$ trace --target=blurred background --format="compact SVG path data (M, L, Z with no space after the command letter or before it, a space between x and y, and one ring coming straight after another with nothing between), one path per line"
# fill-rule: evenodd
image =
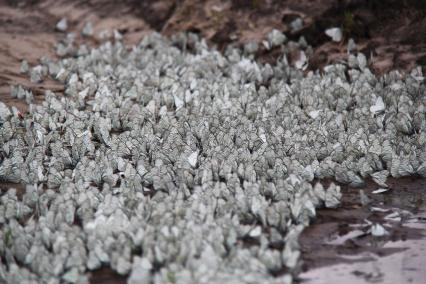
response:
M395 68L407 70L418 64L424 66L426 62L426 0L208 0L204 1L194 0L126 0L122 1L106 0L76 1L52 0L0 0L0 35L3 53L7 46L8 37L24 35L44 39L46 33L53 33L56 22L63 17L69 19L70 28L81 27L85 21L92 21L96 30L111 27L117 28L124 34L128 34L129 44L137 40L142 32L157 31L167 35L182 31L191 31L201 35L220 49L231 43L239 44L263 39L268 32L274 28L284 32L289 39L297 41L302 35L314 49L315 55L310 63L312 70L345 57L347 40L352 37L358 45L358 50L373 58L372 67L375 71L381 73ZM331 42L323 31L331 27L340 27L343 33L343 39L340 43Z

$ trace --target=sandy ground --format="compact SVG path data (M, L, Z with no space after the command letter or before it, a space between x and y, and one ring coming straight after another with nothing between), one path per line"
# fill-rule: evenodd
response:
M367 1L353 0L301 0L275 1L269 0L197 1L193 0L127 1L96 0L88 1L42 0L38 1L0 0L0 100L25 112L27 108L25 103L12 98L9 93L10 85L20 84L31 89L37 101L41 101L46 88L61 94L64 87L51 79L39 84L31 83L27 76L19 72L20 63L24 59L34 66L43 55L55 59L55 46L65 35L55 30L55 24L63 17L67 18L70 32L75 32L78 41L82 40L80 32L86 22L91 21L94 26L95 34L106 29L116 29L124 35L125 42L130 46L137 43L144 34L157 31L167 35L182 31L196 32L205 37L210 44L222 49L228 44L240 45L252 41L259 41L273 28L282 29L291 40L298 40L302 34L314 48L314 57L309 68L314 69L346 58L346 40L353 37L358 45L358 49L370 57L370 68L380 74L395 68L406 71L419 64L425 71L426 59L426 2L406 0ZM390 234L377 242L366 233L340 241L356 227L367 219L373 222L383 222L384 212L372 212L366 207L360 206L359 190L346 187L342 207L337 210L320 210L314 225L305 231L301 239L304 262L300 283L322 283L323 279L328 283L340 283L344 280L353 283L373 281L388 283L389 275L400 276L399 281L392 283L421 283L426 275L426 268L418 267L417 263L424 263L424 252L418 257L412 254L425 249L424 213L426 209L426 181L416 178L390 181L392 190L386 194L376 195L370 193L377 187L369 182L364 189L376 208L398 208L412 213L409 218L388 228ZM93 283L125 283L125 277L117 276L106 267L92 273ZM324 29L336 26L344 29L344 41L340 43L331 42L324 34ZM261 50L256 55L261 61L272 61L276 59L277 52ZM303 22L302 29L293 32L290 23L299 16ZM0 184L1 191L7 190L12 184ZM96 37L88 42L95 45L99 42ZM13 185L19 189L24 190L21 185ZM367 267L379 267L370 271ZM338 245L329 243L337 240Z

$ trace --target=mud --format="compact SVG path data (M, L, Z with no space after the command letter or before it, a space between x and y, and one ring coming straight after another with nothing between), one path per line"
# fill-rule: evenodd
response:
M1 181L0 184L0 189L1 195L2 195L11 189L14 189L16 193L16 196L21 200L23 195L25 192L25 186L21 184L13 183L9 182L5 182Z
M348 284L357 283L424 283L426 272L424 268L424 264L426 260L426 239L412 241L399 241L386 244L389 250L393 248L400 251L384 256L380 256L365 253L358 256L353 263L342 263L327 267L311 270L301 275L303 279L300 283L308 284L312 283L319 284L325 283L329 284L340 283L344 282ZM426 231L426 225L423 223L423 230Z
M312 1L300 0L291 0L281 1L277 0L227 1L212 0L202 1L188 1L173 1L175 9L160 31L167 34L183 31L193 31L198 32L220 48L232 43L239 44L263 39L266 33L275 28L283 31L290 39L298 41L302 35L314 48L314 56L310 63L310 67L314 70L328 64L344 59L347 55L345 42L351 37L358 43L358 49L370 57L370 67L377 73L383 73L392 69L411 70L416 64L424 67L426 63L426 39L423 35L426 28L426 2L413 0L402 1L396 0L316 0ZM341 27L344 33L344 39L342 43L334 43L323 33L329 27ZM303 22L302 29L293 31L290 23L297 18L301 18ZM257 55L264 55L263 51Z
M349 283L363 283L371 281L379 283L390 283L391 276L401 280L393 283L422 283L426 274L425 266L418 265L425 262L426 240L426 179L417 177L407 177L399 179L389 179L388 183L390 190L384 193L376 194L371 193L379 187L375 183L370 181L363 188L353 188L346 186L342 186L343 199L341 207L336 210L322 209L317 212L317 218L302 234L300 240L302 251L304 273L300 275L299 283L341 283L343 279ZM382 224L389 234L382 237L373 237L368 230L372 227L367 222ZM363 190L370 200L368 205L361 205L359 190ZM401 219L391 220L385 218L394 212L398 212Z
M138 17L132 7L122 4L116 5L114 1L56 1L52 0L36 1L8 1L0 0L0 97L2 102L16 107L23 112L27 111L27 106L24 102L10 97L10 86L19 84L32 90L36 103L42 100L45 90L50 90L60 94L64 91L63 86L54 80L48 79L41 83L31 83L27 75L20 73L20 64L24 58L32 66L36 65L42 57L56 58L55 49L55 44L64 38L65 34L55 30L56 23L62 18L67 18L70 32L74 32L79 43L83 40L80 32L87 21L93 22L95 34L94 39L83 39L93 45L99 44L99 40L96 35L100 32L107 29L116 29L126 35L126 43L130 45L138 43L143 35L153 31L143 19Z
M106 284L123 284L127 283L127 277L125 276L120 275L108 267L103 267L94 271L90 272L90 275L89 280L91 284L95 284L99 283Z

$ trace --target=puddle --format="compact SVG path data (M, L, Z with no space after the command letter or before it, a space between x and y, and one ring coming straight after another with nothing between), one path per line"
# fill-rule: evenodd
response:
M425 283L426 273L426 191L426 180L418 178L406 178L389 181L390 191L380 194L372 194L378 187L373 183L369 182L362 188L370 200L370 205L361 207L359 189L343 187L344 194L341 208L337 210L319 210L317 219L302 235L301 240L304 262L304 272L299 275L299 283L305 284L364 283ZM372 231L379 236L372 236Z
M304 284L401 283L423 284L426 277L426 202L426 179L410 177L399 179L388 179L389 191L379 194L371 193L379 187L370 181L362 188L371 201L370 206L361 206L359 189L342 186L343 197L341 209L323 209L318 211L316 221L304 231L300 239L304 268L295 283ZM119 275L110 269L105 267L98 270L91 272L90 283L126 283L126 277ZM388 234L381 237L373 237L369 231L373 224L381 224Z
M372 252L365 252L358 255L345 257L341 257L352 262L332 265L310 270L300 275L300 283L305 284L326 284L343 283L347 284L358 283L425 283L426 273L426 222L411 221L409 227L424 231L424 239L410 240L390 241L385 243L382 248L385 249L396 249L396 252L386 256L381 256Z

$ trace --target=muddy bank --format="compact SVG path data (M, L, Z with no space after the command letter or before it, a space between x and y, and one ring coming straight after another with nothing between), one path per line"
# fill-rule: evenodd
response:
M169 35L181 31L190 31L199 33L221 49L228 44L240 44L252 41L260 41L273 27L286 33L289 39L298 41L302 35L315 49L315 55L310 63L313 70L346 58L346 43L349 38L353 38L358 44L358 50L363 52L370 57L371 68L378 73L383 73L394 69L409 70L416 65L426 66L426 41L422 35L426 28L426 4L422 1L411 0L407 1L387 0L383 1L338 0L295 1L291 0L283 1L266 0L246 1L235 0L229 1L220 1L216 0L200 1L188 0L184 1L161 1L154 4L150 1L144 6L157 7L162 7L160 15L168 15L160 18L166 22L159 25L151 25L152 28ZM338 43L332 42L323 32L330 27L340 27L343 31L343 41ZM301 23L295 25L297 18ZM265 55L261 51L259 55Z
M317 211L318 216L311 226L306 229L300 239L305 272L300 275L299 283L340 283L342 279L358 283L372 281L383 283L390 283L389 279L396 277L402 281L397 283L423 283L421 276L426 276L426 269L420 264L425 262L426 241L426 179L415 177L408 177L399 179L388 179L389 191L381 193L372 193L379 188L374 182L368 182L364 188L351 188L344 185L342 189L343 194L341 207L337 210L323 209ZM373 237L370 231L373 224L379 224L387 231L382 237ZM360 190L364 191L369 200L367 204L361 205Z
M109 4L103 1L0 1L0 97L2 102L26 112L27 107L26 102L10 97L10 86L19 84L31 90L34 95L35 103L40 102L43 98L46 89L61 94L64 90L63 85L56 81L49 79L41 83L31 83L28 75L19 73L21 61L25 59L32 66L37 65L41 59L56 59L56 44L65 38L65 34L55 30L56 23L63 18L67 19L69 27L68 31L74 33L77 42L82 42L83 38L80 33L86 23L90 21L97 36L92 39L84 38L85 43L96 45L100 42L98 34L102 31L116 29L126 35L126 43L130 45L138 43L144 34L152 32L150 26L146 24L144 20L133 14L132 6L118 5L113 1Z
M387 255L379 255L368 253L364 253L349 259L352 263L341 262L335 265L311 270L301 275L301 282L306 284L313 283L318 284L325 283L329 284L345 282L349 284L356 283L423 283L426 275L424 264L426 260L425 252L426 250L426 239L412 240L391 242L384 245L388 250L395 249L394 253ZM423 231L426 231L426 225L423 223Z

